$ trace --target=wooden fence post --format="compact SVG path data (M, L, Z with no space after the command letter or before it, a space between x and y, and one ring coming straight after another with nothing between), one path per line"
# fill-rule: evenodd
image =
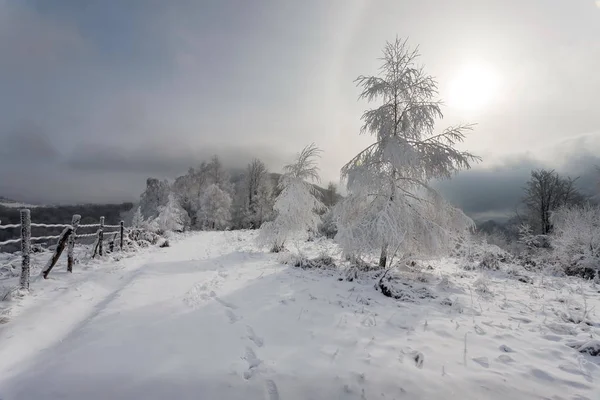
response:
M120 248L121 252L123 250L124 234L124 222L122 219L120 222Z
M74 261L74 248L76 237L76 232L79 224L81 220L81 215L75 214L72 218L72 225L71 223L73 229L69 237L68 241L67 264L67 271L72 273L72 269Z
M51 257L42 273L44 279L47 279L48 275L52 269L56 264L68 242L73 232L73 227L69 226L64 229L59 238L56 248L52 257Z
M29 290L30 282L30 258L31 222L30 209L22 209L20 212L21 236L22 267L20 279L20 289Z
M98 233L98 251L100 256L103 256L103 233L105 217L103 216L101 217L100 218L100 227Z

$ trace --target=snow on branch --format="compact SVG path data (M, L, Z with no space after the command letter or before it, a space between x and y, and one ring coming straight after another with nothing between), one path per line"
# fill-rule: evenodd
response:
M348 195L336 210L338 233L336 238L347 255L373 254L380 249L380 266L385 267L388 260L388 248L403 253L437 253L450 247L456 238L472 226L472 221L446 201L428 183L433 179L449 179L460 170L469 168L480 159L466 151L457 150L454 146L464 140L466 132L472 130L472 125L461 125L448 128L438 134L434 132L436 121L443 117L440 101L434 98L437 94L437 82L416 64L418 50L409 48L406 41L398 39L385 45L383 61L379 76L359 76L356 81L361 90L359 97L371 101L381 101L379 107L364 112L361 133L370 133L376 140L342 167L341 173L347 184Z

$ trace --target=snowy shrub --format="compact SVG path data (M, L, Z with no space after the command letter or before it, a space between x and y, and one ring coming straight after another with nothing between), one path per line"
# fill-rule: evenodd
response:
M437 296L426 286L407 281L400 275L390 273L382 276L378 281L376 288L384 295L401 301L410 302L415 302L419 299L435 299Z
M124 238L124 244L128 247L134 248L141 247L148 247L151 245L156 245L163 238L159 235L152 231L144 229L135 228L131 228L126 230L126 234Z
M480 295L481 297L485 298L489 298L493 297L493 292L490 287L490 282L488 278L483 276L473 282L473 287L476 293Z
M570 347L576 350L581 353L590 355L591 356L600 356L600 340L594 339L589 339L591 340L586 340L572 341L566 344Z
M517 268L514 267L507 270L507 274L511 277L519 281L520 282L528 284L533 284L533 280L534 279L529 276L524 274Z
M298 268L307 269L322 269L337 270L337 266L334 259L328 255L322 254L316 257L311 259L304 256L300 254L301 255L293 255L288 259L286 263Z
M497 255L489 252L488 252L486 253L485 253L481 260L479 264L479 268L481 269L492 270L499 270L500 268L500 263L499 259Z
M302 235L306 239L310 231L316 231L320 220L318 213L324 206L318 198L319 194L313 185L305 180L309 179L315 181L319 180L318 169L316 162L316 158L320 157L321 150L312 144L303 149L294 163L284 167L285 172L282 176L279 183L280 193L277 197L274 204L275 217L273 221L265 222L261 227L259 237L260 244L271 246L271 251L278 252L282 250L287 239L292 235Z
M550 241L548 235L538 234L534 234L530 226L526 224L521 224L518 229L519 234L519 243L523 244L528 251L533 252L538 249L546 249L550 248Z
M369 101L381 100L383 104L378 108L365 111L362 118L364 123L361 131L371 133L375 138L375 142L359 153L342 168L342 174L347 181L348 196L337 206L338 233L335 238L347 256L379 255L379 267L386 267L396 255L440 253L451 249L457 239L473 226L472 220L450 204L428 183L433 179L450 178L461 169L470 168L470 163L478 159L469 153L455 149L455 145L463 141L465 133L471 126L451 127L437 134L434 129L436 120L442 117L440 103L435 100L437 84L433 77L426 75L416 63L419 53L409 49L405 42L397 40L385 45L381 76L359 76L356 81L362 90L360 97Z
M513 260L513 256L509 253L496 245L490 244L483 238L470 235L463 238L453 252L453 256L459 258L463 264L463 269L470 271L479 269L486 270L499 270L502 263L509 263Z
M580 276L590 279L597 275L600 267L600 207L587 204L581 207L562 208L553 213L552 218L554 229L551 239L554 255L567 274Z

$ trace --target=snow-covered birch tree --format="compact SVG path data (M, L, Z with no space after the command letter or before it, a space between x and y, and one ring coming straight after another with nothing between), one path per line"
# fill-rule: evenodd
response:
M189 217L186 211L183 209L174 193L172 191L168 197L167 205L159 207L159 215L157 219L158 228L164 232L183 232L189 224Z
M435 99L437 92L437 82L416 64L419 55L418 50L409 48L406 42L397 38L392 42L388 42L384 49L379 76L360 76L355 80L361 91L359 98L372 102L381 102L379 107L365 111L362 117L364 124L360 132L374 135L375 142L359 153L342 168L342 177L346 180L348 195L336 210L338 226L337 240L347 256L356 257L379 253L379 267L386 267L395 255L433 253L448 247L457 236L472 226L472 221L459 210L451 206L429 184L430 180L450 178L461 169L470 168L470 163L479 159L468 152L457 150L454 145L463 141L465 132L471 129L471 125L462 125L448 128L439 133L434 131L435 121L442 118L441 103Z
M320 156L321 150L312 143L303 149L296 158L295 162L284 167L284 173L279 180L279 187L281 191L275 200L274 209L276 215L273 221L265 222L260 229L259 239L262 244L271 246L271 251L278 252L282 250L287 239L293 234L307 234L309 230L316 231L320 220L318 211L324 207L319 198L319 194L315 187L307 181L319 182L319 169L317 165L317 160Z
M204 229L213 230L225 229L227 226L231 217L230 210L232 201L230 195L225 191L220 188L217 184L213 183L206 188L201 198L201 205L197 219L201 224Z
M247 167L246 176L246 182L247 208L245 212L245 219L249 227L255 229L259 228L268 217L272 210L273 205L272 200L272 187L269 174L265 164L258 159L254 159Z

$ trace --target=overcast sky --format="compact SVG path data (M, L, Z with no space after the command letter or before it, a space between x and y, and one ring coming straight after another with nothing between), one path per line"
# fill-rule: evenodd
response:
M531 168L543 166L584 177L582 184L592 187L591 169L600 150L600 3L593 0L421 0L185 1L132 0L122 1L0 0L0 196L45 203L110 202L137 200L147 177L173 178L215 152L229 165L241 166L257 155L276 173L300 148L314 140L324 151L322 166L324 180L338 180L340 166L370 141L358 135L361 113L368 105L357 101L358 91L352 82L358 75L376 73L383 44L397 35L420 47L422 64L440 81L440 98L448 100L470 65L479 65L495 82L485 105L474 109L449 101L440 128L459 122L477 122L477 126L463 147L483 157L482 164L441 187L447 195L473 215L497 215L512 210Z

